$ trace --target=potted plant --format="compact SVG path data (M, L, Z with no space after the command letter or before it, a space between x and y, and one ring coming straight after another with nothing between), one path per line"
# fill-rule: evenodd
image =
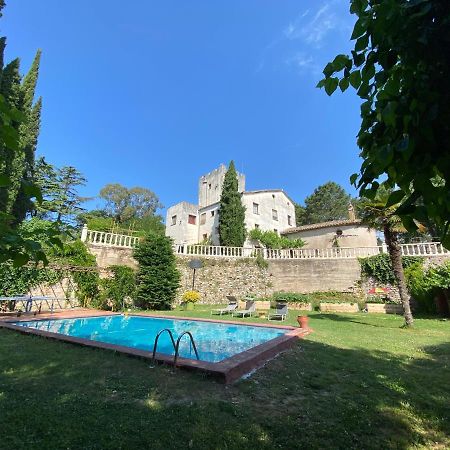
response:
M297 315L297 320L299 324L300 327L305 329L309 328L308 321L309 320L308 316L303 315L299 315L298 317Z
M182 297L183 302L186 310L194 310L195 303L199 301L200 299L200 294L199 292L194 290L190 290L185 292Z

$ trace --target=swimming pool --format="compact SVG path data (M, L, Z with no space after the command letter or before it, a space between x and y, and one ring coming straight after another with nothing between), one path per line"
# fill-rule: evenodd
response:
M185 331L191 331L199 353L198 361L186 335L181 341L177 367L204 372L222 382L230 383L259 367L267 361L295 344L299 339L309 334L310 330L277 324L257 324L208 319L197 319L136 313L126 315L88 309L77 309L39 315L38 318L0 319L0 327L20 332L27 335L34 335L66 342L73 344L107 350L152 361L152 353L155 337L159 331L165 328L171 329L175 339ZM175 364L173 346L167 333L160 336L155 360L171 365Z
M200 361L219 362L223 360L285 334L287 329L231 324L205 321L133 316L115 315L115 316L81 318L47 320L39 320L15 322L18 326L90 340L96 341L149 351L153 350L154 341L158 332L166 328L172 331L175 341L183 331L189 331L194 338ZM168 333L164 333L159 337L157 352L169 355L174 355L174 349ZM180 357L196 359L196 356L187 335L180 342L179 353Z

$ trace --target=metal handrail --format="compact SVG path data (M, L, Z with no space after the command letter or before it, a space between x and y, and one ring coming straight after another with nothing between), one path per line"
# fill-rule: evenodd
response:
M197 360L199 360L199 355L192 335L190 331L186 331L179 335L176 343L174 361L174 366L176 366L177 361L178 357L180 341L184 335L188 335L189 337L195 353Z
M158 342L160 335L164 332L168 332L174 348L174 350L176 350L176 346L175 341L173 337L172 331L170 329L166 328L158 332L158 333L155 339L154 344L152 358L153 362L155 359L156 351Z

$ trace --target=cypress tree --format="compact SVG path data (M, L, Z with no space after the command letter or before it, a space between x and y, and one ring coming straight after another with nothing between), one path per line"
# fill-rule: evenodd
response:
M21 113L21 121L11 123L18 134L18 148L14 149L2 143L0 147L0 175L7 175L10 181L9 186L0 192L0 210L14 216L16 224L21 222L32 208L32 204L27 188L33 181L35 152L39 133L42 102L40 98L33 104L39 71L41 51L39 49L29 71L22 81L20 74L20 60L16 58L5 66L0 65L0 92L9 107L15 109ZM3 62L3 54L5 46L5 38L0 38L0 62Z
M243 247L246 237L245 220L245 208L242 203L241 194L238 190L238 181L236 169L233 161L231 161L225 176L220 202L219 223L219 236L221 245Z
M171 306L175 299L177 290L179 286L180 276L179 272L176 266L176 260L173 252L171 239L165 236L158 234L149 233L146 237L134 251L134 256L140 265L136 276L137 284L136 298L135 302L136 306L146 309L170 309Z

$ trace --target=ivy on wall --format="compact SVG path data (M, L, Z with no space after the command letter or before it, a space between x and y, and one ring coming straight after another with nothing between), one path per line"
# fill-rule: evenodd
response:
M363 276L373 278L378 282L382 284L395 284L395 279L389 255L384 253L378 255L359 259ZM422 257L406 256L402 258L403 269L406 269L412 265L423 261Z
M15 267L10 263L0 264L0 296L15 296L28 293L32 289L41 284L54 284L58 282L61 276L58 272L48 268L40 268L25 266L19 267Z

